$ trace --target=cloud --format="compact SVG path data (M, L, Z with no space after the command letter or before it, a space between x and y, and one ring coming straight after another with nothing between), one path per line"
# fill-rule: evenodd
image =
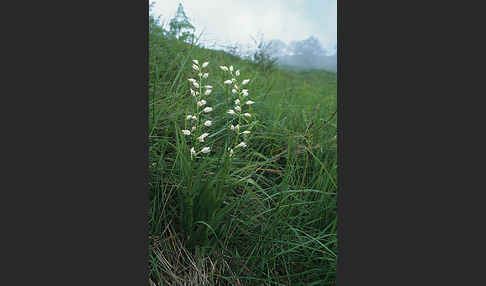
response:
M295 40L302 40L312 35L316 36L327 50L334 48L337 37L337 11L336 0L308 0L304 1L290 0L224 0L187 0L181 1L187 15L199 32L204 31L203 39L208 42L231 43L250 44L252 41L251 36L255 36L260 31L266 40L278 38L287 44ZM174 16L178 5L178 1L168 0L155 0L154 13L167 21Z

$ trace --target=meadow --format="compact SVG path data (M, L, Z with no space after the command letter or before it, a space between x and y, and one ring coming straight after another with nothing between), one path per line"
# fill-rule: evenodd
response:
M319 70L295 70L279 67L270 70L260 64L224 52L207 49L165 37L156 29L151 29L149 40L149 145L150 168L149 187L149 280L151 285L336 285L337 245L337 90L336 73ZM237 117L227 112L238 105L252 116ZM251 131L246 134L235 132L234 128L237 123L245 130ZM204 94L204 86L211 85L209 95ZM201 132L208 132L207 136L199 140ZM211 112L202 112L204 107L211 107ZM187 117L197 113L197 121ZM241 140L246 147L236 147ZM223 82L236 78L230 85ZM244 86L240 83L245 79L250 80ZM199 117L206 118L198 125ZM187 79L196 79L197 85ZM237 92L232 91L237 82ZM197 75L207 73L207 77ZM255 103L245 105L250 100Z

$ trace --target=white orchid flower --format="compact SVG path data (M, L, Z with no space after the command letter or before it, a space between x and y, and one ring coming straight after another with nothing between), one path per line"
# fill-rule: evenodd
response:
M203 147L205 148L201 149L201 152L204 153L209 153L210 151L210 147Z
M238 144L235 148L241 147L245 148L243 147L247 147L247 144L244 142L242 142Z

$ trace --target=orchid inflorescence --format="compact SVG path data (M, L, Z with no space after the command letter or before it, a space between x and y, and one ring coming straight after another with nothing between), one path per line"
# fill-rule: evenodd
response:
M234 155L235 150L239 148L244 148L248 146L243 139L240 143L240 135L244 135L244 139L248 139L247 135L252 132L249 130L241 130L243 122L247 123L246 127L250 125L250 118L252 117L251 113L242 111L246 108L255 103L254 101L248 99L248 89L241 88L248 84L250 80L245 78L241 83L236 79L241 75L239 70L234 71L234 67L232 66L228 67L224 66L220 66L220 69L228 73L231 77L231 79L226 80L223 82L225 85L232 86L231 93L237 97L234 101L234 105L235 105L233 109L229 109L226 113L234 117L238 122L236 126L232 124L230 125L230 129L236 132L235 144L239 142L234 148L228 148L229 153L230 157Z
M212 150L207 146L203 147L198 151L196 151L200 143L205 143L205 138L210 135L202 129L212 126L212 122L208 117L208 113L214 110L212 107L206 106L208 102L202 96L209 96L212 91L212 85L203 85L203 80L207 80L209 73L203 71L208 66L209 62L204 62L201 66L198 60L193 60L192 69L197 72L199 80L189 78L188 80L192 85L190 89L190 93L194 98L196 105L194 112L186 116L186 129L182 130L182 133L187 136L191 136L193 145L190 149L191 158L201 153L208 153ZM192 125L189 131L189 125ZM193 86L195 90L192 89Z

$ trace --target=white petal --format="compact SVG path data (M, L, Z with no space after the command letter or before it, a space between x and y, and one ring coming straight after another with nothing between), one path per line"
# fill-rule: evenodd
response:
M205 148L201 149L201 152L204 153L209 153L210 151L210 147L203 147Z

